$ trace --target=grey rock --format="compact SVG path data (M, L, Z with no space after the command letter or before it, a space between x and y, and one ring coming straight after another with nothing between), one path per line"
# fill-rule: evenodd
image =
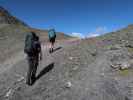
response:
M116 50L121 49L121 46L118 44L111 46L110 50Z
M130 63L128 62L122 62L120 66L121 71L122 70L129 69L130 67Z
M66 81L65 87L67 88L71 88L72 86L72 84L69 80L67 83Z

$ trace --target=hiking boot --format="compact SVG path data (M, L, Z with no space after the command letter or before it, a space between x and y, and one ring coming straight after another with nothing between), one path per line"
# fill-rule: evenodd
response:
M51 52L53 52L55 50L52 48Z
M32 84L34 84L36 80L36 77L34 76L32 76Z
M52 53L51 47L49 50L49 53Z
M33 75L29 78L31 79L27 79L26 82L27 85L31 86L35 83L36 79L34 75Z
M30 86L32 85L32 81L31 80L27 80L29 81L26 81L26 84Z

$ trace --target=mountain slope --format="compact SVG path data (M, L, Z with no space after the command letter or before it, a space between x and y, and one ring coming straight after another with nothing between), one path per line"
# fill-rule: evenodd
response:
M109 42L109 40L115 43L122 43L120 42L124 41L122 42L127 41L131 42L132 45L133 41L133 37L132 39L133 35L133 25L128 25L127 27L122 29L115 32L112 32L102 36L101 37L104 41L104 39L107 40L107 38Z
M1 45L0 50L0 62L3 62L5 59L10 58L11 55L16 53L21 50L23 50L24 44L24 38L26 33L29 32L33 31L37 33L41 38L42 43L43 42L46 41L46 42L48 41L47 30L44 30L34 29L30 27L22 21L11 15L7 10L2 7L0 7L0 47ZM71 38L63 33L59 32L58 32L57 39L59 40L64 39L68 39Z
M7 99L12 100L44 100L42 99L51 100L108 100L133 100L133 83L132 85L133 80L132 75L133 75L132 62L130 68L122 70L118 68L112 68L111 65L119 63L123 65L122 67L126 65L122 62L129 62L133 60L133 55L130 54L133 52L129 51L129 48L133 50L133 48L129 46L125 45L125 41L122 41L123 40L130 41L125 34L128 31L132 32L132 28L128 28L118 31L112 34L107 34L103 36L95 38L91 38L84 40L68 40L61 43L57 43L55 47L56 51L49 55L47 45L43 45L43 59L40 63L37 74L37 79L33 86L27 86L24 80L28 67L26 60L23 56L18 55L13 57L17 61L14 63L9 66L3 66L4 72L0 71L1 76L0 77L1 81L0 90L1 90L0 95L0 99L3 100ZM123 39L121 40L117 38L120 37ZM132 36L132 34L127 34ZM21 60L17 60L18 58ZM120 35L118 36L117 33ZM5 68L8 67L8 69Z

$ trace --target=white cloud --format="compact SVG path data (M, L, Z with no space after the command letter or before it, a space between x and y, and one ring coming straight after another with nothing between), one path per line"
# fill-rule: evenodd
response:
M99 36L106 33L107 32L107 28L105 27L98 27L95 29L96 30L87 34L87 37L94 37Z
M84 34L75 32L74 31L71 35L75 37L81 38L85 38Z
M86 37L95 37L100 36L100 34L92 33L88 33L90 34Z
M70 35L76 37L83 39L82 38L96 37L101 35L107 33L107 28L105 27L97 27L95 30L87 34L80 33L76 32L71 33Z

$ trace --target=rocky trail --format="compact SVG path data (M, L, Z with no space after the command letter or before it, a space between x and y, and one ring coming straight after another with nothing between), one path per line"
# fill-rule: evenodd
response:
M114 61L111 60L116 54L122 54L126 56L124 59L128 57L127 52L124 48L119 48L116 50L106 49L108 50L103 50L103 47L98 47L95 45L89 45L88 43L81 40L74 40L70 41L64 41L66 42L56 44L55 48L55 52L51 54L48 53L48 45L43 45L43 59L40 63L37 73L37 80L33 86L27 86L25 83L25 79L27 71L28 66L23 52L20 52L2 64L1 63L0 80L0 100L108 100L133 100L133 86L132 69L128 70L122 70L111 68L110 66ZM119 58L113 58L116 62Z

